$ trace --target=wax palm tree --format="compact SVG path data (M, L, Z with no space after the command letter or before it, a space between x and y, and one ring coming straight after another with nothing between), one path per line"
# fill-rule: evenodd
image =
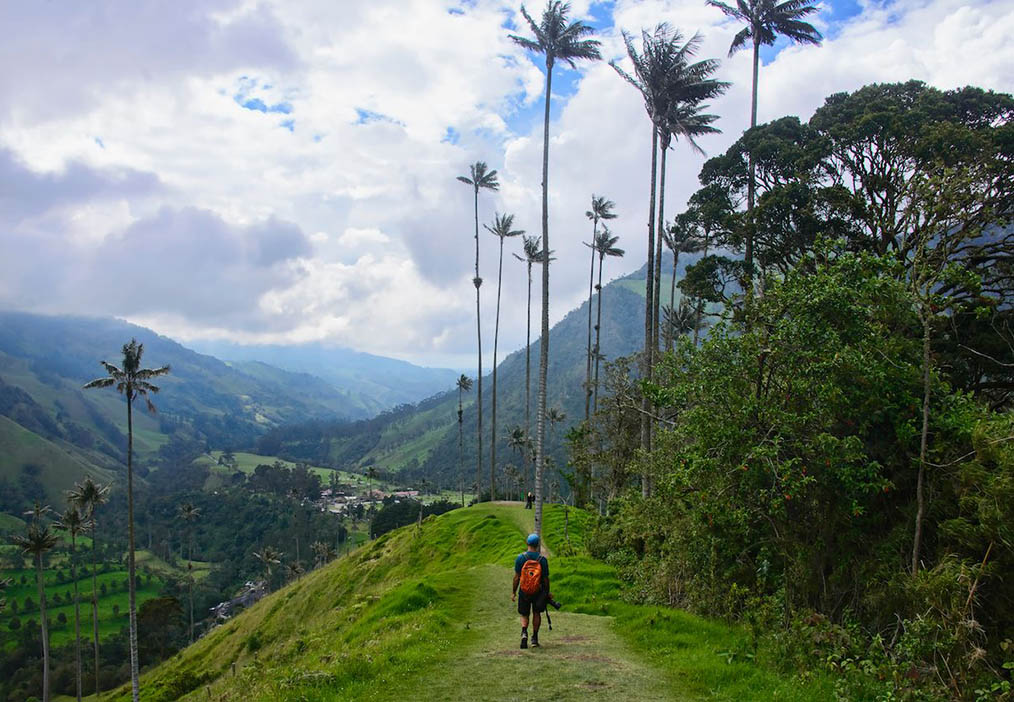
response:
M667 341L671 346L675 338L693 332L696 325L696 309L682 298L678 307L670 305L665 306L663 310L664 323L666 330Z
M820 32L802 19L818 11L818 7L807 0L785 0L779 3L775 0L736 0L735 6L716 0L707 0L707 4L722 11L725 15L744 22L746 26L735 35L729 49L729 56L752 44L752 91L750 129L756 128L757 121L758 84L760 59L759 50L762 45L773 45L780 34L797 43L819 45L823 38ZM752 212L754 207L756 186L753 153L748 153L749 176L747 197L748 225L745 244L745 261L748 280L752 279L754 251L754 238Z
M612 235L608 227L604 227L602 232L597 235L594 248L599 257L598 278L596 289L598 294L595 330L595 343L593 348L594 358L593 401L593 409L597 412L597 394L599 383L599 364L601 356L600 336L601 332L602 288L602 276L604 257L621 257L625 254L624 250L616 247L618 237Z
M75 639L76 699L80 702L82 695L82 680L79 593L79 588L77 575L76 538L91 527L89 519L72 501L56 523L54 528L68 533L71 538L71 573L74 584L74 615Z
M590 243L586 244L591 250L588 305L588 324L586 358L585 400L585 421L589 419L590 404L592 393L592 302L596 252L595 245L598 234L598 221L614 219L617 215L611 211L615 204L603 197L592 194L591 209L585 212L586 216L593 221L593 235Z
M521 11L535 39L511 34L511 39L524 48L545 56L546 75L542 183L542 239L543 251L550 252L548 222L549 121L553 67L558 59L575 68L577 59L597 60L601 58L599 51L600 41L586 38L594 30L580 21L568 22L569 4L557 0L549 0L540 20L537 24L522 5ZM542 481L546 411L546 394L549 346L549 267L550 257L548 253L542 257L542 313L536 430L535 532L541 535L542 515Z
M252 556L260 562L265 578L265 590L270 590L270 585L271 577L273 573L273 567L279 565L284 554L280 551L270 546L266 546L259 552L254 552Z
M56 546L58 539L43 519L49 510L48 506L43 506L36 502L33 510L27 513L31 518L25 536L15 535L12 540L25 556L30 556L35 561L40 612L40 623L43 653L43 702L48 702L50 698L50 662L49 639L44 582L43 556Z
M551 407L547 413L547 420L550 424L551 430L555 439L555 429L558 424L566 420L567 414L557 407Z
M80 483L75 483L75 488L68 493L69 500L83 512L89 520L92 545L91 549L92 563L92 595L91 600L92 608L95 690L96 698L100 693L99 670L99 638L97 598L98 594L97 573L97 509L108 501L109 487L97 484L90 476L86 476L85 480Z
M464 471L462 462L463 460L463 393L471 391L472 385L472 380L462 373L456 382L456 385L459 393L458 422L459 433L458 450L458 464L459 482L461 489L461 496L462 506L464 506Z
M677 216L668 228L662 230L662 240L673 256L673 262L670 295L668 307L671 315L676 308L674 298L679 256L682 253L696 253L702 250L705 243L693 214L683 213ZM673 334L669 333L666 338L666 349L672 351ZM667 325L667 330L672 331L672 325Z
M496 192L499 188L496 170L488 171L486 162L478 161L470 167L470 176L457 176L458 180L473 187L474 197L475 244L476 248L475 267L473 282L476 292L477 338L477 437L477 462L476 467L477 481L481 486L482 454L482 355L481 332L480 291L482 280L479 274L479 235L478 212L478 195L481 188Z
M369 496L372 502L373 496L373 481L377 478L378 472L375 466L370 466L367 471L368 482L369 492Z
M641 93L652 127L652 171L650 183L648 228L648 256L646 281L645 344L642 360L642 377L651 378L658 337L658 311L660 279L660 242L656 243L655 220L656 173L660 140L666 148L672 136L685 136L693 145L695 136L715 130L709 124L715 118L698 114L703 101L721 94L729 85L710 78L719 65L713 60L690 63L702 40L698 34L684 42L682 34L661 22L652 32L642 31L642 52L637 52L631 34L623 33L626 50L633 67L633 74L629 74L612 61L613 68ZM651 427L646 396L642 401L641 447L650 451ZM647 497L651 491L649 475L642 479L642 494ZM664 198L660 198L660 211L664 212Z
M178 516L185 523L188 534L188 583L189 605L189 640L192 644L194 640L193 589L194 580L193 573L193 523L200 517L201 511L191 503L187 502L179 507Z
M500 215L498 212L495 216L493 226L485 225L486 230L496 236L499 240L498 284L495 323L492 383L490 474L491 478L490 499L495 500L495 485L494 474L496 461L497 421L497 363L499 320L502 280L503 247L505 239L523 235L525 230L513 230L513 224L514 216L509 214Z
M171 370L168 365L152 369L140 367L144 348L135 338L121 348L123 356L122 368L105 361L100 362L107 372L107 376L93 380L85 385L85 389L115 386L116 390L126 397L128 438L127 456L128 538L129 644L133 702L139 702L139 680L137 638L135 543L133 507L133 442L132 409L134 400L144 398L149 412L154 413L156 409L149 396L158 393L159 387L151 383L151 379L167 374Z
M527 268L527 310L526 335L525 412L525 430L526 436L531 437L530 404L530 357L531 345L530 341L531 321L531 304L532 266L542 261L541 238L523 236L523 247L524 257L514 253L514 257L525 263ZM530 461L526 460L527 467L534 464L534 459ZM526 466L526 481L528 472Z

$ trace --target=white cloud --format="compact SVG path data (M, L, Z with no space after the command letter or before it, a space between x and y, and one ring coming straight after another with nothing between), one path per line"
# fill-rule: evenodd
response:
M479 159L500 170L501 192L480 195L480 222L490 222L495 211L514 211L519 228L540 233L542 57L529 58L508 39L504 23L522 21L515 2L410 0L339 3L328 0L194 0L169 6L108 0L83 4L7 3L0 12L10 38L0 50L0 238L7 263L0 263L0 305L48 311L89 311L116 314L184 338L226 336L245 341L298 341L320 339L424 362L466 365L474 350L473 228L471 191L453 178ZM917 78L946 89L969 83L1006 91L1014 90L1014 14L1004 2L898 0L887 5L871 1L820 47L789 47L761 70L760 119L795 113L806 119L830 92L853 89L870 82ZM593 192L615 200L620 218L612 224L628 256L608 263L607 278L643 264L650 134L640 97L604 63L581 66L581 80L552 125L551 185L552 319L558 319L587 294L589 222L583 216ZM665 19L686 32L703 31L702 56L723 57L721 75L734 87L712 106L726 134L701 141L711 155L722 152L748 124L750 52L723 59L737 26L701 1L618 0L612 8L614 31L603 37L605 58L622 58L621 27L636 32ZM500 347L511 351L524 341L525 268L510 255L521 243L507 242ZM156 263L130 282L131 296L107 294L94 254L115 242ZM670 155L667 213L676 213L694 189L702 158L680 145ZM490 350L496 287L496 240L480 230L484 341ZM580 2L573 9L587 18L591 2Z

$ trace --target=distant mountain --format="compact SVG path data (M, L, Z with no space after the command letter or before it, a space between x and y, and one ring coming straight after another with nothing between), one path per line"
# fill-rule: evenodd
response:
M218 341L195 341L191 344L195 349L230 362L238 368L248 370L248 362L258 362L289 371L319 377L344 393L369 416L398 405L415 402L452 388L459 374L455 370L421 367L404 361L317 343L287 346L271 345L244 345Z
M457 391L451 391L416 404L355 423L314 423L269 431L259 442L259 452L310 461L316 464L361 470L370 466L409 477L426 477L450 485L457 481ZM566 462L564 436L568 429L583 418L588 305L586 301L553 326L550 335L548 406L562 409L567 419L557 427L547 427L547 452L561 468ZM635 353L643 347L643 328L645 268L603 286L601 352L610 360ZM511 427L525 424L525 352L523 348L507 356L498 367L498 465L523 463L507 446L506 435ZM465 395L464 432L465 476L470 485L475 473L476 437L475 389ZM484 480L488 474L491 383L488 376L484 381ZM537 384L539 341L534 340L531 347L531 405L533 434ZM663 275L663 302L668 305L670 272ZM665 257L666 267L671 270L671 257Z
M162 390L154 400L160 413L151 417L140 406L135 414L135 446L141 467L156 460L171 461L193 451L196 446L240 449L253 446L259 436L272 427L310 420L352 420L370 415L363 402L317 378L257 364L237 369L215 358L195 352L148 329L113 319L32 315L0 311L0 414L14 425L1 427L0 477L19 481L25 465L50 465L59 450L69 457L57 472L61 479L41 478L48 492L64 489L86 472L95 474L121 471L124 463L126 421L123 398L112 390L82 391L83 383L105 374L99 360L120 364L122 345L133 337L145 345L144 365L151 367L170 364L172 373L158 380Z

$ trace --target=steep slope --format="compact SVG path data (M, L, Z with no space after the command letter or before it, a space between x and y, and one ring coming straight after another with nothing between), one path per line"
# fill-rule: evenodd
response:
M621 700L729 700L746 699L821 700L833 695L826 679L802 686L745 660L750 643L744 632L672 610L624 604L619 597L621 585L610 567L584 554L582 542L591 515L553 505L547 508L545 534L550 553L553 591L565 609L553 615L554 631L542 627L542 649L517 650L517 618L508 594L513 558L521 549L532 515L518 505L496 504L460 509L390 533L271 595L141 678L142 700L350 700L461 699L506 700L529 699L582 700L595 693ZM104 697L117 700L130 699L127 685Z

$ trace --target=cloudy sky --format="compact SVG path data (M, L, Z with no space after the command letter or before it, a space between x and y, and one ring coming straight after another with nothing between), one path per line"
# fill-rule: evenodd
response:
M480 197L480 221L490 222L495 210L516 213L516 224L534 234L539 229L543 75L539 62L512 44L506 35L520 26L519 3L490 0L51 0L1 1L0 15L6 38L0 46L0 307L40 312L115 315L185 341L204 338L277 343L321 341L432 365L469 368L475 351L471 190L455 180L474 160L484 160L500 172L501 192ZM1014 7L1009 0L827 0L815 22L827 37L820 47L775 46L764 53L760 90L760 121L793 113L807 119L828 94L875 82L917 78L944 89L970 84L1014 92ZM650 130L640 98L603 62L554 71L550 211L553 322L575 306L587 292L587 204L593 192L615 200L620 217L612 227L629 255L609 261L606 278L630 272L644 263ZM724 57L737 26L699 0L594 2L575 0L572 13L597 28L605 59L623 58L620 30L637 31L661 21L705 36L701 57L722 57L721 77L735 84L713 107L724 133L701 142L710 155L722 152L748 124L750 52ZM514 241L505 257L501 347L506 352L524 345L524 267L509 254L520 246ZM668 209L674 212L694 190L702 159L679 146L670 157ZM496 240L481 233L485 341L491 341L496 272Z

